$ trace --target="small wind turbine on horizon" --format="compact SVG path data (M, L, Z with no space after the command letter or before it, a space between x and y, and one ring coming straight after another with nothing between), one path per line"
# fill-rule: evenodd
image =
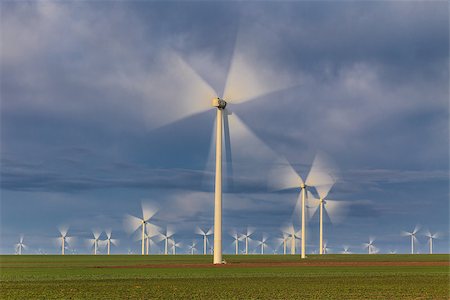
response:
M341 254L350 254L353 253L349 251L349 249L350 247L346 245L343 246L343 252L342 250Z
M278 247L282 245L283 251L283 255L286 255L287 251L287 242L289 239L289 234L285 233L287 232L282 232L282 236L283 237L275 239L280 243L277 244L277 248Z
M404 236L409 236L411 239L411 254L414 254L414 242L418 240L417 239L416 235L420 229L418 225L417 224L412 232L403 231L402 234Z
M290 253L291 255L295 255L296 253L296 246L297 240L301 240L302 232L301 230L296 231L294 225L292 224L290 225L284 229L284 232L289 235L289 239L291 243L291 248Z
M189 251L191 255L195 255L194 254L196 250L196 244L194 240L191 245L188 245L188 251Z
M429 253L432 254L433 254L433 239L435 239L439 238L439 234L437 233L432 234L430 231L427 231L425 235L429 240L428 239L429 247Z
M66 243L69 243L73 238L67 236L68 231L68 227L64 226L60 226L58 229L60 236L57 240L60 242L61 246L61 255L65 255L65 250L67 246Z
M22 250L27 248L27 246L23 243L24 237L22 234L19 239L19 241L16 245L15 243L16 253L16 254L21 255L22 255Z
M233 237L233 241L232 244L234 244L235 250L235 255L238 255L239 253L239 241L241 241L244 237L239 235L236 230L229 234Z
M212 235L213 233L213 228L211 228L207 231L202 230L200 227L197 227L196 230L196 234L202 235L203 237L203 254L206 255L207 253L207 248L208 240L207 236Z
M261 255L265 254L264 253L264 248L267 247L267 243L266 243L268 238L264 233L260 242L259 240L258 242L261 247Z
M301 258L306 258L306 225L307 217L306 213L307 207L307 190L314 187L319 190L328 192L336 181L333 171L328 165L328 163L323 155L317 154L314 160L305 181L287 160L281 158L280 160L270 177L272 187L276 190L284 190L296 188L300 190L299 199L301 210Z
M150 204L151 203L147 203L141 202L142 212L142 219L131 215L126 215L125 224L125 228L129 233L133 233L141 226L141 238L140 236L141 244L141 255L145 255L146 232L149 230L153 231L157 231L157 226L153 225L148 221L157 213L157 209Z
M363 243L364 247L368 249L368 254L374 254L378 252L378 250L374 245L375 238L371 237L370 238L368 243Z
M97 255L99 244L99 239L101 235L101 231L95 230L93 230L93 238L87 240L89 246L92 247L93 245L94 249L94 255Z
M159 233L160 240L164 240L164 255L168 255L169 243L170 238L174 235L174 232L171 227L167 226L166 229L165 233Z
M251 240L250 236L253 234L253 229L247 228L246 233L242 234L242 238L244 239L245 243L245 255L247 255L249 254L248 250L249 240Z
M112 234L112 230L109 229L105 231L107 237L106 241L107 251L107 255L110 255L110 251L111 245L112 244L116 246L118 245L119 241L119 240L111 238Z

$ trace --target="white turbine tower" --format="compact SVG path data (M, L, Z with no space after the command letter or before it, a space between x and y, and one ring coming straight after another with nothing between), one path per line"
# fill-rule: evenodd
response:
M208 240L207 236L211 235L213 232L213 228L211 228L207 231L202 230L201 228L197 227L196 230L196 234L202 235L203 237L203 254L206 255L207 253L207 248Z
M22 234L19 239L19 243L15 244L16 252L16 254L21 255L22 255L22 251L28 247L23 243L24 237Z
M412 232L403 231L402 234L404 236L409 236L411 239L411 254L414 254L414 242L417 241L416 234L417 234L419 230L419 226L417 224Z
M254 230L250 228L247 228L246 233L242 234L242 238L245 242L245 255L247 255L249 254L248 250L249 240L251 240L250 236L253 234Z
M428 237L429 241L428 240L429 244L429 253L432 254L433 254L433 239L435 239L439 238L439 234L437 233L432 234L430 231L426 231L428 232L424 235L427 237Z
M157 209L150 204L142 202L141 204L142 208L142 219L131 215L126 215L125 223L125 227L128 232L131 233L135 232L141 226L141 236L139 240L141 240L141 255L145 255L145 247L146 239L145 235L148 230L153 230L151 231L157 230L157 226L154 225L148 222L156 213Z
M101 231L95 230L93 230L93 237L95 238L89 239L87 240L88 244L88 246L93 247L94 247L94 255L97 255L98 250L99 246L99 239L101 235Z
M117 246L119 242L117 239L113 239L111 238L112 234L112 231L109 229L105 231L107 237L106 242L107 251L107 255L110 255L111 244Z
M282 159L273 171L270 180L272 185L275 190L282 190L296 188L300 188L300 195L299 199L301 207L301 258L306 258L306 223L307 217L306 213L307 205L307 195L306 191L312 187L314 187L319 190L328 192L336 181L335 177L329 163L323 155L316 155L308 175L304 181L300 175L288 162Z
M368 249L368 254L374 254L378 252L378 250L374 245L375 238L371 237L370 238L368 243L363 243L364 247Z

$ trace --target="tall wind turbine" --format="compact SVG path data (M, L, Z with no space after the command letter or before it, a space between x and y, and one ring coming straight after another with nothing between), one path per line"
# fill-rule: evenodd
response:
M417 240L416 235L417 234L419 230L419 226L417 224L412 232L403 231L402 234L404 236L409 236L411 239L411 254L414 254L414 242Z
M364 247L368 249L368 254L373 254L377 252L377 248L374 245L375 238L371 237L370 238L368 243L363 243Z
M203 254L206 255L207 253L207 248L208 240L207 236L211 235L213 232L213 228L211 228L207 231L202 230L201 228L197 227L196 229L196 233L203 236Z
M336 181L335 177L329 163L323 155L316 155L308 175L304 181L297 171L295 171L291 164L283 159L276 167L271 175L270 180L274 189L277 190L282 190L296 188L300 188L301 210L301 258L306 258L306 222L307 216L306 214L307 190L314 186L318 190L329 191Z
M229 130L227 124L231 106L260 98L266 95L294 86L293 81L288 79L279 72L272 72L270 68L265 68L261 65L262 61L254 58L254 55L245 55L241 48L242 42L247 40L238 35L226 78L223 87L214 88L185 61L180 56L168 54L166 69L174 71L169 75L174 80L171 85L177 84L176 95L172 88L169 92L171 106L163 104L167 107L156 108L160 116L156 116L160 121L154 121L160 125L167 125L176 121L214 109L216 121L215 132L215 181L214 204L214 249L213 264L222 264L222 158L223 138L229 136ZM167 86L167 82L155 83L155 90L161 90L161 84ZM238 120L237 115L233 112L234 119Z
M427 238L428 236L429 242L429 253L432 254L433 254L433 239L437 239L439 237L438 233L436 233L432 234L429 230L425 235Z
M113 244L117 246L119 241L117 239L113 239L111 238L112 234L112 231L109 229L105 231L107 237L106 241L107 251L107 255L110 255L110 252L111 244Z
M25 236L21 235L19 241L20 242L15 245L16 249L16 253L19 255L22 255L22 250L27 248L27 246L23 243L24 237Z
M145 236L148 229L156 230L157 226L150 223L149 220L156 214L157 210L155 207L151 206L151 204L142 202L141 204L142 208L142 219L131 215L126 215L125 223L125 227L129 233L133 233L141 226L141 255L145 255L145 246L146 240Z

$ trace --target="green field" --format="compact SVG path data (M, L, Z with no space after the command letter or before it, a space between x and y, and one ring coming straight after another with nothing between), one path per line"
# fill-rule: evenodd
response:
M224 267L213 267L206 265L212 261L212 256L194 255L184 255L166 256L155 255L145 256L129 255L95 256L86 255L48 256L29 255L15 256L2 255L0 259L0 299L7 299L449 299L449 255L310 255L303 265L288 265L301 260L298 256L268 255L224 256L228 264ZM399 263L404 265L389 265Z

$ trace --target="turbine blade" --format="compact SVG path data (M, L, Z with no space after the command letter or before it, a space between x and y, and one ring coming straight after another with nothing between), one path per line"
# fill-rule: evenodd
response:
M100 235L101 235L101 231L98 229L93 229L93 235L95 239L99 239Z
M202 235L206 235L206 234L201 228L197 226L195 232L197 234Z
M279 157L276 161L275 165L269 174L269 187L273 190L281 190L295 188L299 188L303 183L301 176L297 173L289 162L284 158Z
M289 88L295 85L292 79L285 76L278 70L274 70L273 66L262 66L256 54L248 51L248 49L244 49L246 38L243 37L242 32L239 32L236 41L224 90L224 98L232 103L240 103L257 98L264 95Z
M307 212L307 216L308 220L312 219L312 218L316 213L318 210L320 204L320 200L315 197L310 191L307 191L306 206Z
M141 204L142 210L143 219L144 221L148 221L150 219L157 213L158 209L151 203L146 202L142 202Z
M333 169L331 161L322 153L318 153L315 157L313 162L309 173L306 180L306 185L315 187L319 195L322 199L326 198L330 190L336 181L337 179L335 174L336 172L334 167Z
M126 232L130 234L137 230L142 224L142 219L140 219L134 216L130 215L127 214L125 217L124 225Z
M61 236L65 237L67 234L68 230L68 226L66 225L62 225L58 226L58 231L60 232Z
M214 234L213 233L213 227L211 227L206 233L207 236L210 235Z
M151 238L152 237L156 236L156 235L160 234L161 229L160 227L150 223L147 223L146 226L146 232L147 236Z
M324 205L325 211L329 218L331 222L331 223L336 224L342 222L345 217L347 214L349 206L348 202L346 201L326 200Z
M107 229L106 228L105 233L108 239L111 239L112 231L111 229Z
M158 78L152 78L152 82L143 82L146 86L144 92L144 96L154 100L148 103L148 118L151 122L150 126L153 128L160 127L202 112L212 108L211 100L218 95L211 86L179 55L173 52L168 51L162 59L164 66L160 71Z
M233 191L234 187L233 165L232 148L230 135L229 116L232 113L227 109L223 109L223 131L224 137L223 135L225 157L224 164L223 163L225 177L223 181L224 183L224 190Z
M420 225L416 225L414 229L412 234L416 235L415 234L420 230Z

